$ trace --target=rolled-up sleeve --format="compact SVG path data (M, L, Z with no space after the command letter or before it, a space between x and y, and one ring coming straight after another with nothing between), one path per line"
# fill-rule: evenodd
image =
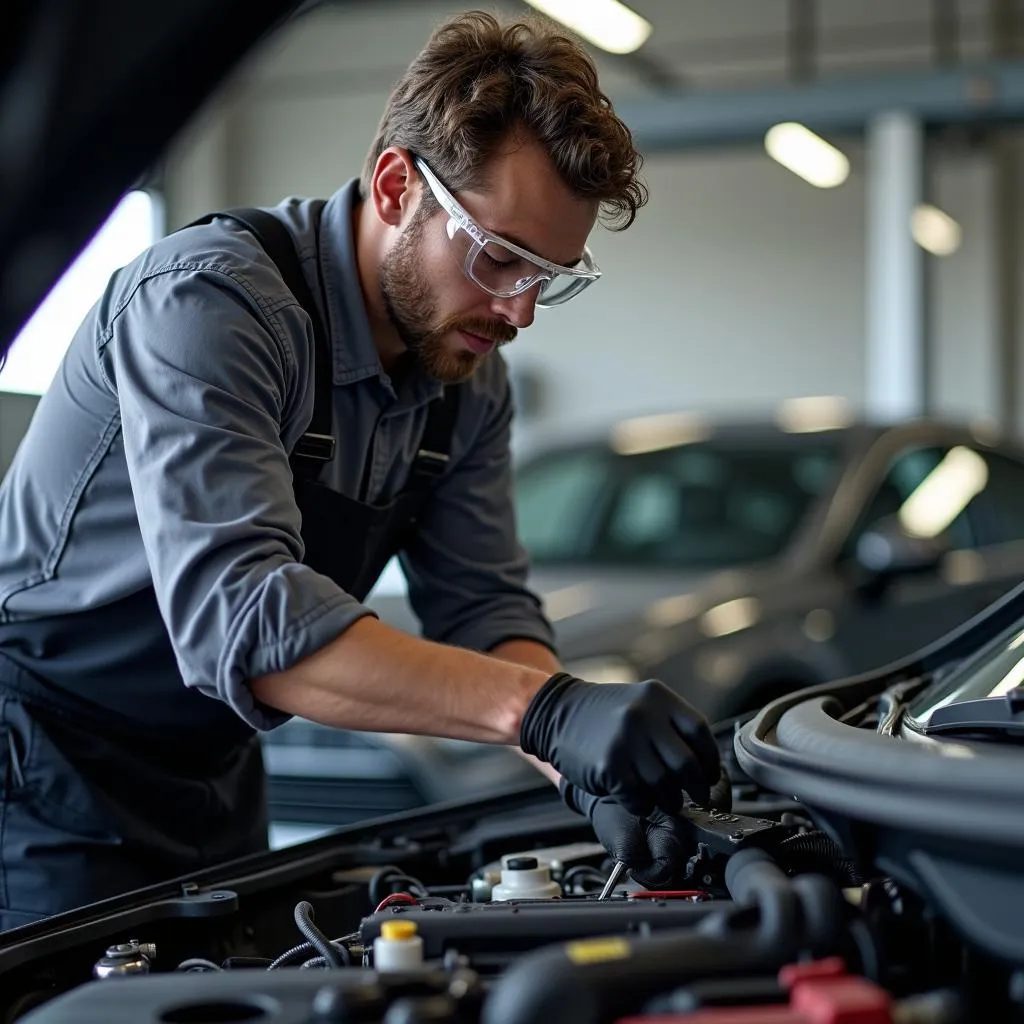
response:
M515 638L532 639L554 650L554 636L536 594L527 585L529 561L517 538L512 486L510 442L513 402L503 364L495 362L489 383L493 395L464 452L453 450L454 464L435 488L420 519L416 535L400 558L409 586L409 599L427 638L484 652L504 641ZM461 437L465 426L461 409L456 434Z
M261 303L248 282L227 268L203 267L167 271L142 281L111 323L101 362L118 397L125 455L142 536L159 607L185 684L224 701L257 730L271 728L288 717L256 703L246 683L264 673L287 669L340 634L357 619L372 612L324 576L303 565L300 525L282 426L307 388L308 319L294 303Z

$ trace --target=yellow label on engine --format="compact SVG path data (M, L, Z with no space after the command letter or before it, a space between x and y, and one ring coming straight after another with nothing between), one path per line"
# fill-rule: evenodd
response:
M574 963L579 965L596 963L613 960L626 959L630 957L631 951L629 944L626 940L618 938L600 938L602 939L585 940L568 943L563 947L567 957Z

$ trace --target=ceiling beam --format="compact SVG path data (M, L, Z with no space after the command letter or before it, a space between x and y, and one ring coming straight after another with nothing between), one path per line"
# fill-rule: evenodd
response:
M896 109L907 111L928 126L973 122L1007 123L1024 121L1024 60L1001 60L970 66L899 74L827 79L804 85L781 85L747 90L675 92L616 102L616 110L630 127L642 149L651 152L760 141L769 127L782 121L798 121L818 132L859 132L876 113Z

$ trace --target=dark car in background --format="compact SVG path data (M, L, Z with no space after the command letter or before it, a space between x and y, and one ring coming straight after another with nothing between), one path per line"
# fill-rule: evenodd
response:
M838 399L784 402L771 417L757 422L719 421L684 413L635 418L588 437L538 449L518 466L515 489L520 535L533 560L533 579L556 629L560 653L569 671L595 681L662 679L715 720L727 719L801 687L869 671L934 642L1011 589L1024 575L1024 451L984 430L926 419L887 427L851 421ZM522 759L502 748L405 737L348 736L305 722L294 722L265 737L275 821L353 821L383 789L379 774L370 779L332 769L328 749L360 743L365 761L387 764L389 811L435 799L487 792L495 780L518 781L525 769ZM368 600L386 622L414 632L419 627L399 588L385 584Z
M756 707L782 692L876 668L938 639L1003 594L1024 577L1024 451L979 430L931 420L884 426L850 422L838 427L841 403L785 403L771 421L715 423L692 417L651 417L624 422L602 436L549 449L522 464L515 484L521 536L533 559L535 585L545 593L563 657L570 665L583 659L603 678L661 678L716 721Z

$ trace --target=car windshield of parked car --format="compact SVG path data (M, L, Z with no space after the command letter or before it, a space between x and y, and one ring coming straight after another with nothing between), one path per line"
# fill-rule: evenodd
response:
M769 559L784 551L815 501L831 488L840 459L838 442L809 443L730 445L707 442L625 456L599 445L546 452L522 464L517 471L515 493L520 538L535 564L613 565L678 569L712 569Z

